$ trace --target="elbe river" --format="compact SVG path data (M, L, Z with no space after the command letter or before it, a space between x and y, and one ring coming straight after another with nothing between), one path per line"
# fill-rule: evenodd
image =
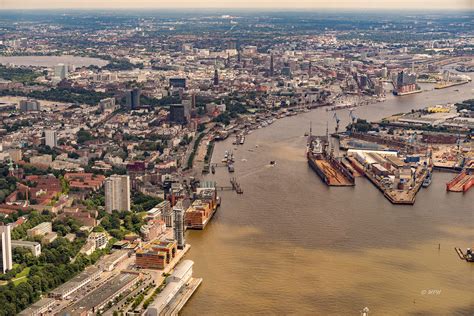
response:
M414 206L394 206L367 179L357 178L355 188L328 188L308 166L305 157L306 138L303 136L312 121L314 134L324 135L328 121L330 132L334 130L333 112L317 109L310 112L278 120L269 127L257 130L247 136L244 146L232 146L232 137L216 144L212 162L220 162L225 150L233 150L236 158L234 175L244 190L243 196L229 191L219 192L223 204L204 231L187 231L187 240L192 246L186 258L194 261L194 276L204 278L203 283L181 312L186 315L359 315L361 309L367 306L371 315L474 315L473 265L460 260L453 247L474 247L474 189L465 194L446 193L445 185L455 174L435 172L431 186L420 191ZM370 120L377 120L390 115L437 104L460 101L474 97L474 83L441 90L432 90L433 85L424 85L425 93L399 97L388 96L385 102L360 107L354 112L358 117ZM225 168L217 168L215 175L205 175L204 180L217 181L218 185L228 185L230 176ZM338 111L342 130L350 121L348 110ZM276 166L269 166L269 160L276 160Z

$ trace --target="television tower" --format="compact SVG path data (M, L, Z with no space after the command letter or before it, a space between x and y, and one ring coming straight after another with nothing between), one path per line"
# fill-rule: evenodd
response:
M270 76L273 77L274 75L274 58L273 53L271 53L270 60Z

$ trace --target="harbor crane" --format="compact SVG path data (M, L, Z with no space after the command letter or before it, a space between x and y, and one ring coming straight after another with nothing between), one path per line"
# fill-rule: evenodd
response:
M334 112L333 118L334 118L336 122L335 133L338 133L339 128L339 124L340 120L338 117L336 112Z
M354 132L355 128L355 123L357 118L354 113L354 110L351 109L349 112L349 116L350 116L352 122L351 127L351 133Z

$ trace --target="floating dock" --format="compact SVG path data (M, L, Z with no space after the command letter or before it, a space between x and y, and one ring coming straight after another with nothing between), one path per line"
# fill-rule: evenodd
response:
M474 174L470 174L466 171L463 171L445 185L447 186L446 187L447 191L454 192L467 192L473 185L474 187Z
M317 173L328 186L354 186L355 184L354 178L348 170L338 161L334 158L320 159L309 157L308 159L308 163L313 170Z
M308 147L307 158L308 164L328 186L355 186L355 181L354 176L351 170L349 169L342 163L338 159L327 153L327 138L310 136L308 142Z

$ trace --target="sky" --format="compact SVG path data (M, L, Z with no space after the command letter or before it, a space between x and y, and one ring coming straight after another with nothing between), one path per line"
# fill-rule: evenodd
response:
M129 8L227 8L265 8L269 9L288 8L296 9L301 8L330 8L360 9L364 8L379 9L439 9L462 10L474 10L474 0L290 0L180 0L176 1L166 0L0 0L0 9L56 9L69 8L87 9L114 8L118 9Z

